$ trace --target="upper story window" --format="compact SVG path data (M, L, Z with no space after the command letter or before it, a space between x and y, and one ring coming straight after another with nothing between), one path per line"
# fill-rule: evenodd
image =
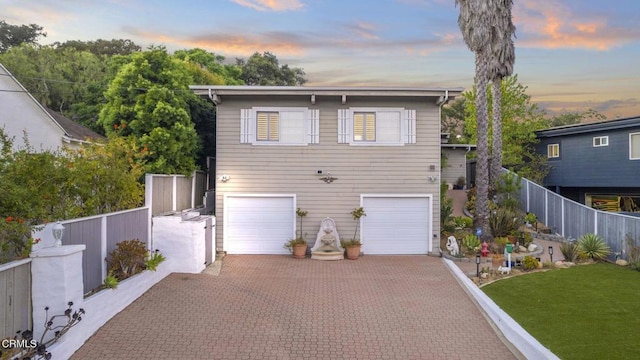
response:
M629 138L630 158L632 160L640 160L640 133L631 133Z
M558 158L560 155L559 148L559 144L548 144L547 147L547 154L548 158Z
M600 147L607 146L609 145L608 138L609 140L608 136L599 136L597 137L593 137L593 147Z
M349 108L349 109L338 109L338 143L346 143L356 146L402 146L406 144L412 144L416 143L416 111L402 108Z
M241 110L240 142L256 145L305 145L318 143L319 138L318 134L319 126L319 111L316 109L300 108L253 107L255 108Z

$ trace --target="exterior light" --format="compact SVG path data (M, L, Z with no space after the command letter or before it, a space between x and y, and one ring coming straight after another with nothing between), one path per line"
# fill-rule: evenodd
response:
M481 255L478 253L476 253L476 258L475 256L477 268L477 277L480 278L480 273L479 269L480 259Z
M548 247L548 252L550 256L550 261L553 262L553 247L551 246Z
M220 176L219 179L222 182L226 182L230 180L230 176L226 174L224 174Z
M62 245L62 238L64 233L65 227L59 222L61 221L57 221L55 225L53 226L52 230L53 236L55 240L55 247L61 247Z

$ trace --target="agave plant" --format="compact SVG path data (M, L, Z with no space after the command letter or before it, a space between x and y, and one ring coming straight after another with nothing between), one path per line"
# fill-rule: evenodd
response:
M577 245L574 241L571 241L563 243L560 246L560 250L565 260L570 262L574 262L577 260L578 256L578 250Z
M603 238L595 234L589 233L581 236L578 240L578 251L593 259L601 260L607 257L611 252L610 248L605 242Z

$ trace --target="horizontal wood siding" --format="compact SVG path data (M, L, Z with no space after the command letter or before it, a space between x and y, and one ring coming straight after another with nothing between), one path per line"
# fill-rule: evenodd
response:
M217 141L216 164L217 174L228 174L231 179L226 183L218 182L216 189L216 214L218 218L216 240L218 251L223 248L223 194L236 193L297 194L297 206L309 212L304 220L302 229L309 243L313 244L322 219L329 216L335 220L338 232L345 238L351 237L355 226L349 212L360 205L360 194L433 194L433 234L439 234L439 179L432 183L427 178L440 175L440 141L438 108L434 103L423 98L391 99L349 97L346 105L342 105L339 98L318 98L313 106L307 97L284 97L278 98L254 97L250 100L226 97L217 109ZM319 110L320 126L319 144L305 146L255 146L240 143L240 110L255 106L307 107ZM338 109L345 109L350 107L400 107L417 110L417 143L403 146L351 146L347 144L338 144ZM320 181L316 170L321 170L339 179L330 184Z
M466 151L463 149L451 149L443 148L441 152L447 156L446 167L442 169L442 180L451 185L456 185L459 177L464 177L466 182Z
M536 148L539 153L547 156L547 144L560 144L560 157L556 159L549 159L549 163L552 167L551 171L544 181L545 186L580 187L636 187L640 186L638 178L640 171L640 160L629 160L629 134L640 132L640 128L628 128L624 129L593 132L582 134L567 135L548 138L543 138ZM593 137L608 136L609 146L593 147Z

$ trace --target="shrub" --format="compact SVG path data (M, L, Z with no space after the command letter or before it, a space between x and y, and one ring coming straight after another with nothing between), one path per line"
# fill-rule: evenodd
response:
M592 259L597 260L601 260L607 257L611 252L609 247L600 236L593 234L589 233L581 236L578 240L578 251L586 255Z
M471 228L473 225L473 219L465 216L458 216L453 218L453 222L456 228Z
M525 256L524 260L523 261L523 266L524 270L532 270L538 268L539 263L537 259L531 256Z
M578 258L578 252L579 254L578 248L576 243L572 241L567 242L563 243L560 246L560 250L564 257L565 261L571 262L575 262Z
M112 273L115 278L121 281L144 270L148 254L146 244L136 239L132 240L126 240L118 243L113 251L109 254L108 265L108 271Z
M636 245L636 242L630 234L625 235L625 242L626 240L628 250L627 255L627 259L631 268L634 270L640 271L640 246Z
M153 252L149 252L145 265L145 270L156 271L158 266L158 265L166 260L166 259L157 249Z
M103 281L103 284L104 288L111 289L116 289L119 283L118 279L114 276L113 275L110 271Z
M494 252L501 254L503 254L505 249L506 245L510 243L509 239L506 237L498 237L494 238Z
M543 262L543 268L551 269L555 268L555 263L554 263L550 261L547 261Z
M481 244L477 236L472 234L468 234L463 238L462 242L462 246L467 249L468 253L475 253L480 249L481 245Z
M504 208L499 208L494 211L490 213L489 221L489 225L492 233L494 237L503 237L516 232L521 225L521 221L519 217L516 212L510 209Z

